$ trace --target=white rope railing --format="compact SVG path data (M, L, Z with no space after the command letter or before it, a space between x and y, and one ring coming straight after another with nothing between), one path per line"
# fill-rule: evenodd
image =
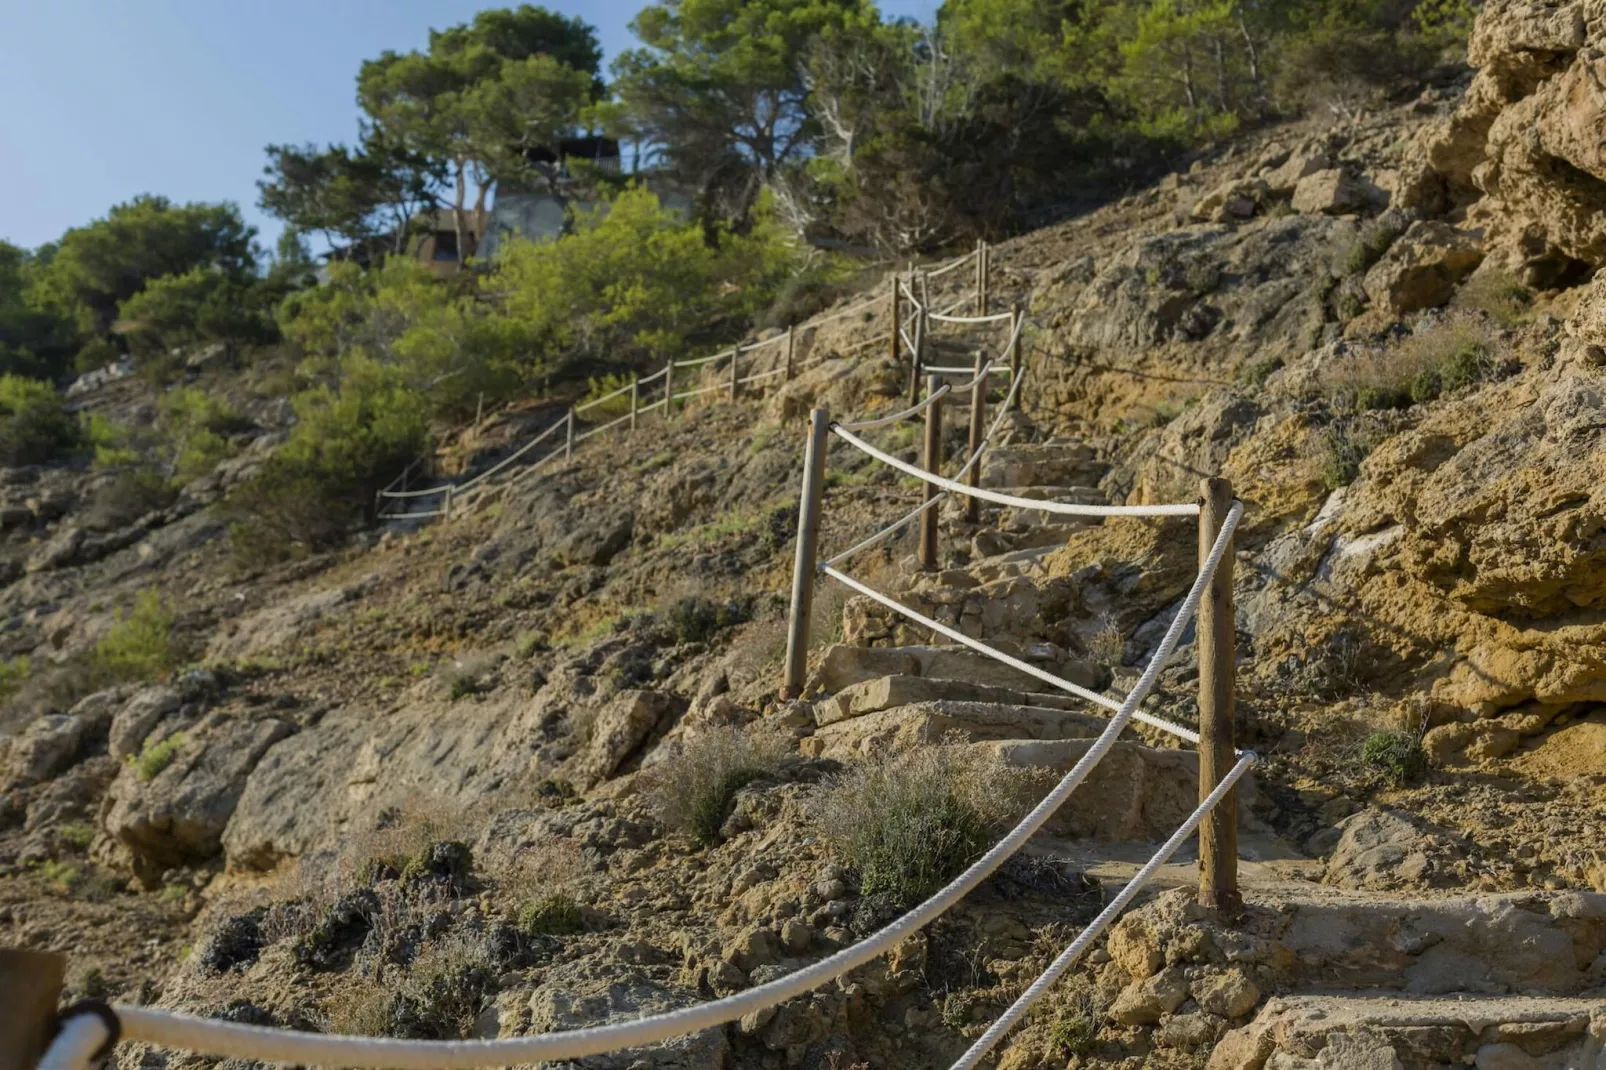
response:
M1116 516L1197 516L1200 510L1198 503L1186 503L1151 505L1089 505L1027 498L962 485L892 456L859 438L848 428L856 426L833 422L830 428L838 437L878 460L933 485L997 504L1064 515L1095 516L1103 517Z
M579 414L606 403L631 391L635 384L627 384L623 386L597 398L577 404L573 407L575 413Z
M974 260L977 253L972 251L941 267L923 272L929 278L935 278L946 274Z
M233 1023L162 1010L118 1004L112 1008L121 1023L123 1039L216 1057L333 1067L361 1067L379 1070L449 1070L575 1059L662 1042L731 1022L810 992L881 955L946 912L1014 855L1047 821L1104 758L1157 681L1162 668L1174 652L1229 544L1242 507L1234 505L1176 616L1172 620L1138 682L1101 733L1064 777L1010 832L936 894L864 940L786 976L729 997L631 1021L534 1036L485 1041L421 1041L313 1034ZM106 1026L101 1023L96 1038L103 1043ZM80 1042L96 1029L88 1025Z
M950 1070L973 1070L1005 1034L1017 1024L1033 1004L1062 976L1065 971L1103 932L1149 882L1160 867L1166 864L1183 843L1195 832L1205 816L1214 809L1258 759L1254 752L1242 752L1237 762L1184 822L1100 913L1001 1016L974 1043Z
M943 384L940 388L913 405L883 417L853 422L844 426L858 431L875 429L897 423L921 412L953 390L952 384Z
M994 314L982 316L958 317L940 313L931 313L928 318L939 323L961 325L979 325L1012 320L1014 312L1003 312Z
M454 488L454 494L469 490L505 469L560 429L568 425L572 419L572 413L556 421L534 438L497 464Z
M611 429L630 420L632 415L627 413L605 423L591 428L582 433L577 434L574 441L576 445L596 435Z
M379 492L379 497L389 500L410 499L440 494L446 491L450 484L441 484L433 487L403 491L393 491L383 490Z

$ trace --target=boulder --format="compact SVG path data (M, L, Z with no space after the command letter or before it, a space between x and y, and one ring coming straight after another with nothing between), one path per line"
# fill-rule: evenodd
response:
M578 778L590 784L609 778L629 760L675 705L675 698L663 691L631 690L619 693L597 714L586 749L575 761L574 772Z
M1341 835L1328 863L1325 879L1326 883L1357 889L1385 889L1453 884L1457 879L1449 864L1459 852L1452 842L1421 830L1404 813L1366 808L1336 823Z
M1333 161L1325 150L1314 147L1306 147L1291 154L1282 165L1270 170L1262 176L1266 188L1273 194L1286 196L1292 194L1302 180L1316 173L1333 169Z
M69 524L33 552L26 561L25 569L29 574L66 567L77 561L86 537L84 530Z
M1251 218L1270 192L1267 183L1258 178L1249 178L1231 181L1218 186L1202 195L1192 206L1191 215L1194 220L1220 223Z
M1369 186L1342 168L1329 168L1310 173L1299 180L1293 189L1292 204L1295 210L1303 213L1336 215L1359 211L1370 203Z
M1441 222L1420 220L1412 224L1365 276L1364 287L1374 306L1401 315L1445 304L1454 293L1457 284L1474 270L1484 257L1478 239Z
M10 741L7 757L7 773L12 786L26 786L47 780L69 767L78 756L86 734L86 719L68 714L49 714L33 721L21 734Z
M1228 1019L1241 1017L1254 1008L1260 997L1260 990L1241 967L1234 967L1223 972L1207 974L1193 981L1190 987L1191 994L1202 1008L1212 1014Z
M291 723L273 718L245 719L215 713L177 738L176 753L166 766L154 771L134 763L125 766L112 787L104 827L133 855L136 873L149 883L166 868L209 859L220 851L222 834L245 788L248 776L269 748L294 732Z
M1135 981L1119 993L1107 1012L1111 1019L1121 1024L1130 1026L1152 1024L1173 1011L1188 997L1188 983L1182 967L1173 966L1165 969L1141 981Z
M122 759L139 753L147 736L165 716L179 708L181 701L179 693L171 687L153 686L135 693L112 718L107 748L113 757Z

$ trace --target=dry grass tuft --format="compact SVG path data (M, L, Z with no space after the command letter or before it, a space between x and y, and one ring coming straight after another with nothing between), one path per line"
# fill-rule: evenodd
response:
M690 835L695 842L707 846L717 842L735 794L747 784L777 772L783 759L792 751L789 739L758 725L741 728L715 728L686 739L672 756L652 768L647 777L646 789L661 819L667 826Z
M916 748L875 763L862 765L830 781L814 803L812 819L836 856L858 874L863 895L885 892L900 906L909 906L929 896L971 863L1016 819L1033 794L1035 778L1007 766L992 752L947 741L943 745Z

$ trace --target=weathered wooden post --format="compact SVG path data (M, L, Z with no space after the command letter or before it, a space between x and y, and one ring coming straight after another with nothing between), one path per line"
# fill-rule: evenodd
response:
M911 361L908 404L912 405L918 403L921 375L924 361L928 320L929 290L926 277L922 274L920 278L920 304L915 321L914 350Z
M1199 604L1196 624L1199 673L1199 798L1205 799L1236 762L1234 739L1235 703L1235 625L1233 599L1234 547L1230 541ZM1231 916L1243 907L1237 879L1237 795L1235 786L1203 819L1199 828L1200 881L1199 901L1202 906ZM1230 481L1217 477L1202 480L1198 541L1200 565L1204 564L1234 501Z
M943 399L938 397L927 407L922 459L922 465L929 472L937 473L942 463L941 414ZM931 505L922 514L919 540L918 559L921 569L934 572L938 566L938 525L940 506ZM924 501L928 504L939 493L935 485L923 481ZM941 387L939 376L931 375L926 383L929 398Z
M33 1070L49 1044L56 1028L56 1011L66 970L65 956L17 949L0 949L0 1070Z
M575 442L575 412L572 406L567 415L565 441L565 462L571 461Z
M448 484L446 488L441 511L443 517L449 519L451 515L454 502L455 492L455 485Z
M824 472L831 421L829 407L821 406L812 411L810 425L810 435L806 450L800 505L783 685L781 693L783 698L796 698L802 695L805 682L820 520L823 500Z
M675 363L671 360L666 364L663 409L664 416L668 418L671 414L671 409L673 398L673 374Z
M629 430L633 432L637 426L639 403L639 384L640 378L639 371L635 371L632 375L630 399Z
M982 372L986 363L983 354L979 353L975 359L975 383L973 388L971 402L967 460L971 465L966 477L969 487L980 487L982 461L976 454L981 447L984 431L984 420L990 373L983 376ZM978 522L981 499L975 496L969 496L966 503L965 516L966 521L973 524Z
M988 315L988 291L987 284L988 266L987 259L988 253L987 244L984 239L978 239L976 247L976 266L975 275L977 295L976 314L982 316Z
M480 391L478 395L475 424L476 431L482 422L483 416L484 391Z
M900 320L901 306L900 283L898 275L895 271L890 278L891 299L890 316L891 328L889 354L892 361L896 364L901 358L902 346L900 338Z
M1010 323L1011 335L1009 358L1011 373L1011 388L1018 381L1023 369L1022 351L1023 311L1017 303L1013 308L1013 317ZM1023 391L1015 388L1010 408L1016 409L1020 408Z
M733 403L737 401L739 390L739 380L738 376L739 360L743 348L738 344L732 350L729 387L729 400Z
M796 335L795 324L788 326L786 344L784 381L789 381L794 377L795 369L795 355Z

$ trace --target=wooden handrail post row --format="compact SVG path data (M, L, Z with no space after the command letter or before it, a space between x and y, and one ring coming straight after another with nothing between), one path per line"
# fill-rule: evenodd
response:
M56 1011L65 976L67 960L63 955L18 949L0 948L0 1070L33 1070L44 1053L56 1029Z
M674 360L667 361L664 375L665 383L663 405L663 412L666 419L671 415L671 408L673 401L673 374L675 365Z
M1233 583L1234 546L1229 543L1199 604L1196 626L1199 673L1199 797L1202 802L1235 764L1235 682L1236 664ZM1199 827L1200 880L1198 898L1200 905L1230 917L1243 908L1237 877L1237 788L1232 789L1203 819ZM1202 480L1198 534L1199 559L1202 567L1234 502L1230 481L1217 477Z
M802 696L806 676L811 613L816 573L820 522L823 504L824 474L831 422L829 407L821 406L812 411L804 462L788 629L787 647L781 696L787 700Z
M572 458L575 441L575 411L572 405L568 412L566 420L565 445L565 463L569 462Z
M937 396L927 407L922 459L922 466L929 472L938 472L942 463L942 449L941 412L944 399ZM918 562L923 571L935 571L938 566L938 532L939 506L930 506L922 513L919 535ZM939 492L935 485L923 481L923 501L929 504ZM928 399L941 388L940 376L932 375L927 380Z
M790 324L787 329L784 381L789 381L794 377L795 365L796 324Z
M975 361L975 384L973 388L971 401L967 459L971 465L966 477L967 484L972 487L980 487L982 460L975 456L981 446L985 428L984 420L989 376L982 373L986 362L983 353L978 352ZM973 495L966 498L965 520L973 525L979 521L981 499Z
M739 380L738 373L740 356L742 355L742 347L740 343L733 347L731 360L729 390L729 400L733 403L738 400L739 386Z
M632 376L630 396L629 430L633 432L637 426L639 403L639 382L640 378L639 371L633 371Z
M891 290L889 355L894 364L900 361L902 349L900 338L900 319L901 307L900 280L895 270L890 278Z
M1023 329L1024 312L1017 302L1013 307L1013 318L1010 323L1011 337L1009 360L1011 371L1011 387L1015 385L1023 371L1022 351L1023 347ZM1014 393L1014 398L1011 404L1011 410L1020 410L1024 391L1017 389Z
M915 320L914 352L912 356L908 388L908 404L913 405L918 402L922 369L925 363L924 355L928 324L929 302L929 289L926 278L923 273L920 278L920 308Z
M975 285L977 293L976 314L985 317L988 313L988 300L987 281L988 267L987 260L988 248L985 239L978 239L976 247Z

